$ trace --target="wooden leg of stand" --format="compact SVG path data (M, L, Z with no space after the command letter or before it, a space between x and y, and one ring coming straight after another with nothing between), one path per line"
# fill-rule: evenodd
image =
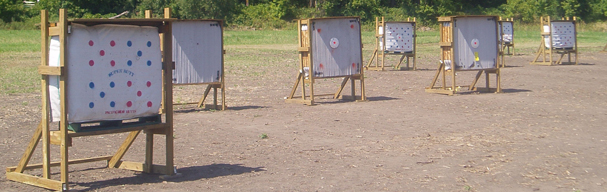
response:
M198 106L199 108L203 106L204 102L208 95L210 91L212 85L208 85L206 88L202 98L201 99L198 104Z
M153 146L154 134L151 132L146 132L146 148L145 161L144 159L145 164L144 168L144 172L149 173L153 172L152 171L153 163Z
M110 160L108 164L108 167L112 168L116 168L117 163L119 162L130 147L141 131L139 129L138 131L134 131L130 132L130 133L125 140L118 150Z

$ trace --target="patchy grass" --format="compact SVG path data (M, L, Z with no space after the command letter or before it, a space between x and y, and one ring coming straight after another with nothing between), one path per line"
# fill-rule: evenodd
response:
M245 78L260 78L268 75L266 68L276 65L284 65L293 66L293 71L298 66L298 59L296 49L298 45L297 30L229 30L224 32L224 42L227 53L225 58L226 66L226 72ZM36 69L40 62L40 32L36 30L1 30L0 35L0 81L0 94L30 93L39 90L39 76ZM606 23L580 24L578 35L578 44L580 52L589 52L600 51L607 42L607 38L604 34ZM539 25L515 25L515 48L517 54L533 54L539 45L540 39ZM418 31L417 48L418 62L423 62L424 59L433 58L438 55L439 49L438 45L439 37L439 31ZM362 35L364 63L368 62L375 46L375 31L363 31Z

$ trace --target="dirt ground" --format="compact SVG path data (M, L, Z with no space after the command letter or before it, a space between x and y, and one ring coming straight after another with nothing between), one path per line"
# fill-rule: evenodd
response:
M182 176L165 182L156 175L116 169L105 169L103 162L83 164L70 166L71 187L76 190L105 191L607 191L607 86L607 53L581 52L579 65L542 66L528 65L533 58L531 52L506 58L508 67L503 69L502 85L504 93L463 93L453 96L425 93L423 88L428 86L435 72L437 57L421 56L418 71L367 71L365 75L367 102L345 102L324 97L318 99L316 107L283 102L296 78L297 54L294 48L279 48L265 47L261 52L235 46L227 48L226 63L228 111L199 110L192 106L176 106L175 125L175 163ZM16 166L40 118L40 97L38 93L0 96L0 144L0 167ZM113 154L127 134L116 134L74 139L74 147L70 148L70 158L80 158ZM0 191L43 191L43 189L7 180L5 174L0 174ZM176 87L176 102L199 99L203 86ZM123 159L143 162L144 137L140 136ZM320 80L316 86L319 94L334 92L339 84L339 79ZM163 137L156 139L155 163L163 164ZM458 84L465 85L471 82L474 72L462 72L458 74ZM42 162L39 149L31 162ZM53 161L58 160L58 148L53 146ZM58 168L52 168L54 180L59 178ZM38 169L28 173L41 174Z

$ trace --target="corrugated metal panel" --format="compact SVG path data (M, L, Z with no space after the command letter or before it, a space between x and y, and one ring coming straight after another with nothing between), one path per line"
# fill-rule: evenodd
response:
M361 67L361 53L360 30L360 20L353 18L334 18L332 19L312 20L312 45L314 76L319 77L329 77L346 76L360 73Z
M173 59L175 62L175 70L173 70L173 83L180 84L203 83L219 82L221 77L222 67L222 31L220 23L216 21L209 21L193 20L191 21L177 21L173 23Z
M497 21L492 17L465 17L461 18L455 18L454 29L455 36L454 40L455 52L454 54L455 66L458 70L469 70L492 69L497 67L496 62L498 55Z

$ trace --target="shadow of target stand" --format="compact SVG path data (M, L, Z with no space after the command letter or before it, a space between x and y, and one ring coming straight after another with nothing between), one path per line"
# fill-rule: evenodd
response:
M415 60L416 52L416 20L414 17L411 21L408 17L407 21L393 22L384 21L384 17L381 18L381 22L376 16L375 29L376 33L375 36L376 38L375 49L371 58L366 66L367 70L383 71L385 67L385 56L388 55L396 55L401 56L397 65L393 66L395 70L401 70L400 66L406 57L406 65L405 70L410 70L410 59L413 61L412 66L412 70L416 70L416 58ZM374 60L375 60L375 65L371 66Z
M530 64L535 65L556 65L560 64L577 65L578 63L577 38L576 17L573 17L573 20L569 20L569 17L551 21L549 16L539 18L541 19L542 32L541 33L542 39L535 58ZM558 61L553 61L553 53L560 54ZM568 62L560 62L566 54L568 57ZM575 57L575 62L571 62L571 54L573 53Z
M450 16L448 17L439 17L438 19L440 26L440 40L439 45L441 49L441 54L438 68L430 86L424 90L429 93L436 93L452 95L460 91L461 87L468 87L468 90L474 91L493 92L500 93L501 89L500 56L499 48L503 47L503 40L501 46L498 37L498 31L499 29L497 16ZM458 86L456 83L456 77L458 73L467 71L478 71L473 81L469 86ZM485 74L486 88L477 88L476 84L484 72ZM496 88L490 88L490 74L496 74ZM451 86L447 86L446 78L451 78ZM440 86L436 86L440 76L442 81Z
M359 17L333 17L329 18L322 18L298 20L299 58L300 63L298 76L290 94L285 101L288 103L297 103L309 105L314 105L315 97L320 96L333 96L334 99L340 99L362 101L366 101L364 81L364 73L362 61L362 48ZM314 86L316 80L327 78L344 78L337 92L328 94L316 94ZM345 96L341 94L348 81L351 81L351 96ZM356 96L356 80L360 81L360 96ZM298 86L301 90L301 96L295 96ZM305 91L309 87L309 94Z
M53 190L65 191L70 189L68 165L100 161L107 161L107 168L118 168L170 176L177 174L174 165L173 136L173 112L172 101L172 75L170 71L172 55L171 21L166 19L67 19L67 9L60 9L58 23L48 23L48 11L41 10L41 53L42 61L38 71L41 76L42 119L17 166L6 168L7 179ZM130 133L113 155L69 160L68 150L72 145L72 138L121 133ZM145 134L145 152L144 163L123 161L122 158L142 130ZM165 135L165 165L153 164L154 135ZM28 164L40 140L42 140L42 164ZM59 145L61 161L51 162L50 144ZM52 180L50 168L60 166L60 180ZM24 172L33 169L42 169L42 176L35 176ZM50 130L49 121L59 121L59 130ZM159 111L161 102L165 102L166 110L164 117ZM161 54L159 36L162 37L163 52ZM84 83L89 86L79 86Z

